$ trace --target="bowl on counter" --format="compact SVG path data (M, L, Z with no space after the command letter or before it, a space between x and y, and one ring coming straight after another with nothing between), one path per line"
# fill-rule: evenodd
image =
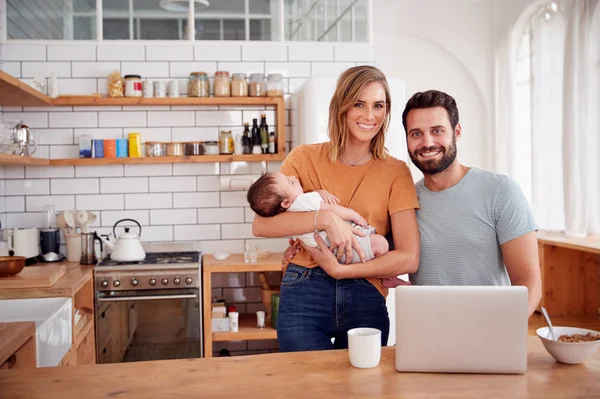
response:
M24 269L25 265L26 257L20 256L0 256L0 277L8 277L16 275L20 273Z
M591 358L600 347L600 340L581 342L564 342L559 340L555 341L553 340L548 327L544 327L536 330L537 334L548 353L559 362L569 364L579 364ZM553 328L557 339L561 336L566 335L571 336L576 334L585 335L589 333L593 336L600 337L600 332L587 329L571 327L555 327Z

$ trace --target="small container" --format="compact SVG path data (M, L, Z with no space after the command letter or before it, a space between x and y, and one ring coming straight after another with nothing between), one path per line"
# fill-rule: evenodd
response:
M151 81L145 80L143 83L143 97L147 98L151 98L154 97L154 91L153 84Z
M204 154L209 155L219 155L219 143L216 141L205 141L203 144L204 150Z
M229 318L230 332L238 332L239 330L239 313L237 312L230 312L228 316Z
M232 75L231 88L231 97L244 97L248 96L248 84L246 80L246 74L242 73L235 73Z
M216 71L215 75L213 87L214 91L214 97L231 97L231 83L228 71Z
M276 141L275 132L271 132L269 135L269 137L268 150L269 154L275 154L276 152Z
M250 75L249 88L249 96L254 97L261 97L266 95L265 85L264 78L264 74L258 73L254 73Z
M98 139L92 141L92 149L93 155L92 153L93 158L104 158L104 140L100 139Z
M189 75L188 82L188 97L210 97L210 82L206 73L207 72L193 72Z
M136 132L133 132L128 134L129 140L129 157L141 157L142 155L142 151L141 134Z
M203 142L187 142L189 143L185 143L185 155L188 156L192 156L203 155L204 153L204 149Z
M233 137L231 131L227 130L223 130L220 135L219 142L219 153L223 155L228 155L233 154L234 150L234 142Z
M116 142L116 157L119 158L127 158L128 156L128 140L126 139L117 139Z
M79 158L91 158L92 156L92 140L91 136L87 135L83 135L79 137Z
M104 157L107 158L116 158L116 140L114 139L110 139L108 140L104 140Z
M168 83L168 97L173 98L177 98L180 96L179 81L177 80L170 80Z
M140 75L126 75L124 79L125 81L125 97L142 97L143 93L143 85L142 80Z
M155 157L166 156L166 143L160 142L147 142L145 143L146 151L146 155L149 157Z
M283 83L281 74L269 74L267 78L266 88L267 92L267 96L274 97L283 96Z
M166 150L167 156L183 156L185 153L185 147L184 143L167 143L167 148Z
M153 82L154 88L154 97L159 98L165 98L166 96L166 89L165 82L163 81L158 81L158 80Z
M256 312L257 318L257 328L261 328L259 329L265 328L265 311L258 311Z

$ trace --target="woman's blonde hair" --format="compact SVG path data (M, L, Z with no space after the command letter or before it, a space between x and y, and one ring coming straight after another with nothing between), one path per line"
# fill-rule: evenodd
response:
M329 112L328 133L331 141L329 157L332 162L336 162L347 144L349 133L349 129L346 123L346 116L347 112L358 100L362 91L367 84L374 82L379 82L384 88L386 95L386 114L382 126L376 135L371 141L371 150L375 159L386 159L388 154L385 148L385 138L390 120L391 98L388 84L384 74L378 69L372 66L364 65L350 68L343 72L337 82L336 89L330 103Z

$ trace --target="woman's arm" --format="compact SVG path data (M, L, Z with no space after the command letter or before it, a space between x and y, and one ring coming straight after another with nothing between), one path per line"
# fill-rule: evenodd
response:
M340 264L331 250L327 248L320 236L315 236L320 247L316 248L305 247L313 256L318 264L332 277L336 279L357 278L385 278L407 273L414 273L418 268L420 253L420 237L415 210L411 209L394 213L391 217L392 230L394 239L395 250L391 251L384 255L364 263L357 263L344 265Z

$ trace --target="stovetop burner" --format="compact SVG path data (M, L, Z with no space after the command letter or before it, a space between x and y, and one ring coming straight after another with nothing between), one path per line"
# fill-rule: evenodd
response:
M168 264L198 263L200 258L200 252L194 252L148 252L145 259L141 261L136 261L124 262L114 261L110 258L106 258L99 263L98 266L110 266L145 265Z

